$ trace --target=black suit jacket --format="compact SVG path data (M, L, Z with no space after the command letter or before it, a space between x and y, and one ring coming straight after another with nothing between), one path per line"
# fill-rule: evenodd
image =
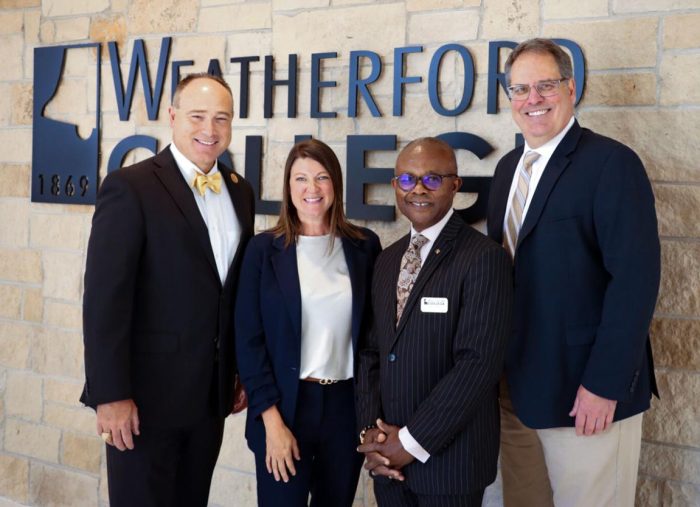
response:
M455 214L450 219L435 242L415 282L400 321L396 324L396 289L401 260L410 239L408 234L382 252L375 265L372 293L373 324L369 339L361 346L358 379L358 424L362 427L373 424L378 417L389 423L407 427L412 436L431 456L425 464L415 461L403 469L409 489L421 495L464 494L481 490L495 479L499 442L499 412L497 398L497 385L502 369L511 312L512 281L510 261L504 249L467 225ZM423 297L445 298L449 304L447 313L426 313L420 308Z
M255 236L249 244L244 257L238 295L236 299L236 337L241 379L248 395L249 405L247 414L246 435L249 446L254 452L265 453L265 432L261 413L276 403L287 426L291 428L295 420L301 356L301 290L297 264L296 245L284 247L285 237L276 237L267 232ZM352 289L351 337L355 358L357 354L359 337L365 333L369 319L369 292L374 261L381 248L378 237L371 230L363 229L365 240L338 239L342 244ZM355 409L351 405L350 414Z
M514 260L515 302L513 333L506 359L506 372L510 394L518 417L528 426L538 428L573 426L575 421L569 416L579 384L598 395L618 401L614 420L622 419L648 409L652 392L656 391L648 332L658 292L660 271L660 253L653 193L642 163L631 149L615 141L581 128L576 121L554 152L535 191L518 239ZM522 146L507 154L497 165L491 189L488 219L488 235L500 244L503 239L503 223L510 185L522 151Z
M212 404L222 417L231 411L236 368L232 320L233 296L244 248L253 231L254 203L251 186L239 175L219 164L242 230L239 246L223 286L218 275L207 229L188 184L182 176L168 147L152 158L109 174L100 187L88 248L84 299L85 385L81 401L92 407L111 401L134 398L142 424L163 427L187 426L212 411Z

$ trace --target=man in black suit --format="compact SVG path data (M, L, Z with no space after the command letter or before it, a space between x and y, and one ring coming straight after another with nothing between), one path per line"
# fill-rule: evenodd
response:
M628 147L579 126L574 116L575 88L569 56L550 39L533 39L522 43L510 54L505 67L513 118L524 134L525 144L506 155L497 165L489 201L488 234L508 250L514 261L515 302L513 332L506 357L506 381L502 385L502 471L505 506L633 506L641 439L642 412L649 408L651 393L656 391L648 331L659 287L660 252L652 189L639 157Z
M434 138L422 138L408 144L398 156L393 184L399 209L411 221L411 232L382 252L376 261L372 289L373 324L371 332L360 351L358 379L358 421L362 429L360 451L366 453L367 467L376 479L374 488L379 506L480 506L485 487L495 479L499 432L497 390L509 327L512 291L511 268L507 254L497 245L464 223L452 208L453 199L461 185L454 152L446 143Z
M177 87L169 112L173 143L156 156L108 175L100 187L88 248L84 300L85 385L81 401L97 410L97 430L106 443L110 504L114 507L205 506L223 434L224 419L234 406L235 360L232 320L233 295L242 253L253 229L254 203L251 186L240 176L216 160L230 144L233 103L230 87L220 78L201 74L186 77ZM243 403L238 389L238 406Z

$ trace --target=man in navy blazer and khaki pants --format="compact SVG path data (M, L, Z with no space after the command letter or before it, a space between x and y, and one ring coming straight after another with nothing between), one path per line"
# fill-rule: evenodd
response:
M368 457L366 466L376 478L374 490L380 507L480 507L485 487L495 479L499 436L497 390L511 317L512 284L509 258L500 246L469 226L452 209L453 198L461 186L453 150L445 143L432 137L411 142L399 153L393 182L400 211L411 221L411 232L381 252L375 265L372 290L373 325L368 339L361 345L358 378L358 416L363 443L358 449Z
M205 506L223 434L224 418L234 406L235 358L231 311L241 256L253 228L253 193L248 183L216 159L229 147L233 106L230 88L221 79L203 75L186 77L177 87L169 113L174 143L152 158L109 174L100 187L88 249L84 295L85 387L81 401L97 410L97 431L106 442L110 506L119 507Z
M628 147L579 126L574 116L575 88L569 56L550 39L534 39L522 43L510 54L505 68L513 118L524 135L525 147L516 148L498 163L492 184L488 220L488 234L510 252L514 263L515 298L513 332L506 357L506 381L501 387L502 434L501 457L505 506L633 506L641 441L642 413L649 408L651 395L656 389L648 331L658 292L660 269L660 250L652 189L639 157Z

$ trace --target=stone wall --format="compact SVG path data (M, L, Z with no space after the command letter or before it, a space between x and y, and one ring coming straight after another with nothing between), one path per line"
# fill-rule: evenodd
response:
M244 168L245 135L264 136L263 196L280 198L282 162L296 134L310 134L330 143L345 162L347 134L397 134L400 145L417 136L458 130L480 135L496 149L481 161L465 152L459 155L460 174L490 176L498 159L512 147L515 131L502 93L498 115L486 114L488 41L503 39L517 41L537 35L571 38L583 48L588 66L586 90L577 114L584 125L630 144L642 157L655 189L663 252L662 287L652 331L661 396L645 418L637 505L700 506L700 220L700 172L697 143L700 133L700 6L699 0L379 0L262 0L254 1L202 0L0 0L0 212L0 505L62 506L107 505L104 451L95 431L93 413L77 404L83 378L81 320L82 273L93 207L30 203L33 66L33 47L62 43L118 41L123 74L127 74L134 39L145 39L150 63L157 62L162 36L173 36L172 60L196 60L186 71L205 70L210 58L219 58L237 97L241 67L227 62L233 56L275 55L278 78L285 76L288 53L300 54L298 118L286 119L285 89L276 91L275 116L265 120L262 111L263 62L251 63L249 118L235 118L231 150L238 169ZM470 109L456 117L439 116L429 105L426 81L430 57L439 46L452 42L466 46L474 58L477 76ZM230 418L211 494L212 505L255 505L254 462L242 436L243 415ZM148 120L139 83L130 122L119 121L107 52L103 45L101 172L117 141L133 133L157 136L163 145L169 141L165 95L157 122ZM64 73L64 83L45 114L77 124L81 133L93 127L94 119L95 51L70 53ZM356 119L347 115L348 57L352 50L373 50L381 55L385 70L372 90L384 117L374 118L362 102ZM337 50L339 58L327 61L323 76L339 85L322 93L323 110L339 112L336 119L309 118L310 54ZM392 117L393 47L424 45L423 53L408 55L407 74L424 76L423 83L407 85L404 116ZM445 107L453 107L461 96L464 70L459 60L446 58L441 71L441 92ZM404 218L393 222L369 222L387 244L407 231ZM373 203L392 204L392 195L386 185L369 187L368 200ZM396 152L375 152L368 162L374 167L392 167ZM357 507L374 505L366 478L358 489ZM486 505L500 505L498 486L488 492ZM257 228L269 226L274 219L258 216ZM138 149L128 161L149 155ZM470 198L464 195L457 206L466 206Z

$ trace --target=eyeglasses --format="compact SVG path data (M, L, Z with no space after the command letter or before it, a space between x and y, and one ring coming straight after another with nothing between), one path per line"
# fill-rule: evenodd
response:
M443 175L430 173L419 177L408 173L404 173L392 178L392 180L395 180L401 190L408 192L412 190L416 187L419 179L425 189L433 191L438 190L442 184L443 178L458 177L458 174L449 174Z
M534 87L538 94L543 98L557 95L559 91L559 85L563 82L567 81L571 78L559 78L561 79L545 80L535 83ZM528 84L514 84L506 88L509 98L516 101L525 100L529 97L532 86Z

